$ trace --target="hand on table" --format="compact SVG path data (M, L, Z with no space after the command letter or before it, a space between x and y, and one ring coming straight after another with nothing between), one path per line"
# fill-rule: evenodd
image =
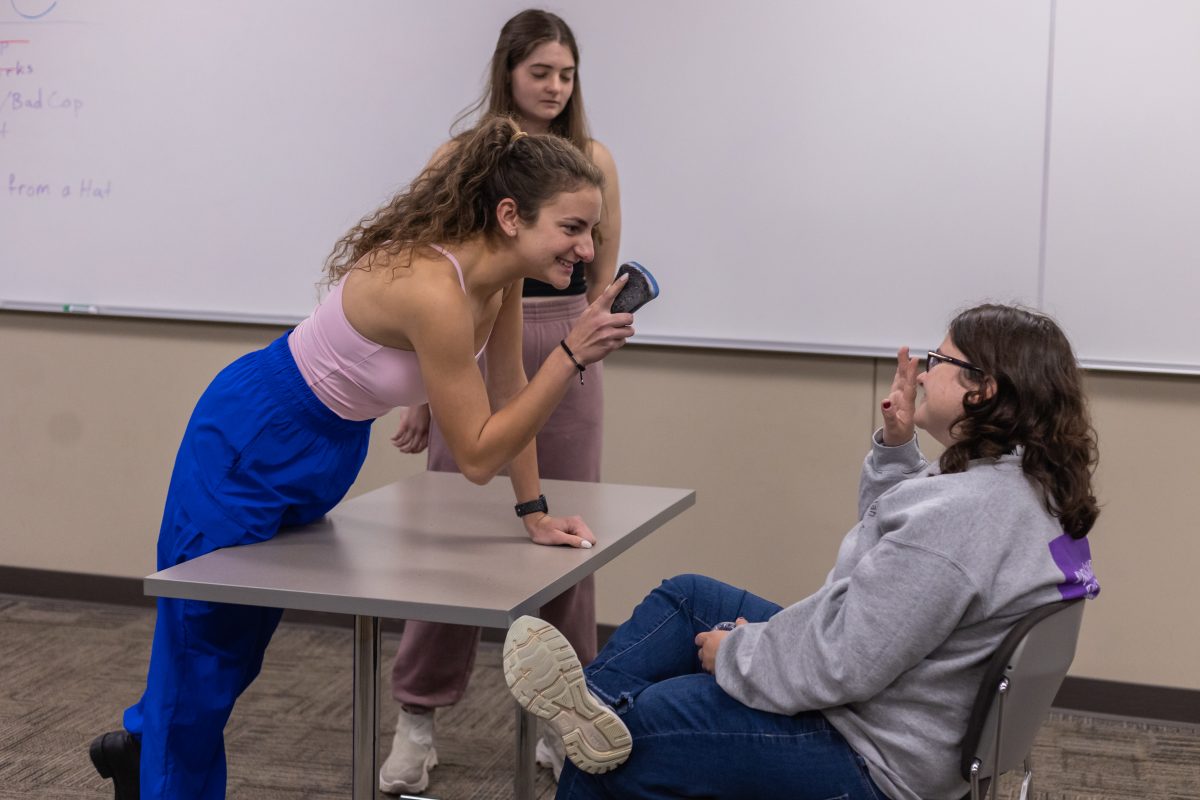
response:
M580 516L558 517L543 513L537 512L522 518L527 532L534 543L548 546L563 545L587 549L593 546L597 539Z

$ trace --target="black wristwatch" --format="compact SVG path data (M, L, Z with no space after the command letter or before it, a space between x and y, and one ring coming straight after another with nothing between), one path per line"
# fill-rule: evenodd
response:
M514 508L517 516L522 517L535 512L548 513L548 505L544 495L540 495L537 499L516 504Z

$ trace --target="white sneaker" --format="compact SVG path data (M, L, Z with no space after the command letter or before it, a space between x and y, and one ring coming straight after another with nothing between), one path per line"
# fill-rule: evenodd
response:
M538 766L551 770L555 783L559 780L566 756L564 743L557 731L547 725L542 725L542 731L535 748L535 759Z
M624 762L631 752L632 737L621 719L606 705L592 695L585 682L582 667L572 647L555 627L535 617L522 616L509 628L504 647L503 664L506 681L512 693L522 707L545 721L562 739L566 756L582 771L593 774L610 771Z
M403 792L421 792L428 786L430 769L439 763L434 745L434 710L424 714L415 714L407 712L401 707L391 750L379 773L379 790L388 794L399 794Z

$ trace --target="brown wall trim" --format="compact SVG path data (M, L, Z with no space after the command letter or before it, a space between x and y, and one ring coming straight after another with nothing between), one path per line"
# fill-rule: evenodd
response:
M1178 688L1147 685L1069 676L1065 680L1055 698L1054 705L1059 708L1101 714L1185 723L1196 725L1200 724L1200 691Z
M141 581L134 578L107 576L5 566L0 566L0 592L79 601L150 607L154 607L155 599L144 595Z
M1056 697L1055 707L1089 713L1142 718L1200 725L1200 690L1146 685L1068 676ZM5 566L0 566L0 593L145 607L153 607L154 599L143 594L141 581L134 578L93 575ZM285 621L348 627L353 623L349 615L288 610L283 617ZM485 628L482 639L491 642L503 642L504 631ZM385 632L402 631L403 621L384 620L382 627ZM597 634L602 645L614 630L613 626L599 625Z

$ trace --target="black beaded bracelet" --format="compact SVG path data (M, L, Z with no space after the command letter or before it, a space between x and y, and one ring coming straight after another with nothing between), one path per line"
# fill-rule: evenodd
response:
M566 343L564 338L559 342L562 348L574 364L577 369L579 374L580 384L583 385L584 381L583 374L586 369L586 367L580 363Z

